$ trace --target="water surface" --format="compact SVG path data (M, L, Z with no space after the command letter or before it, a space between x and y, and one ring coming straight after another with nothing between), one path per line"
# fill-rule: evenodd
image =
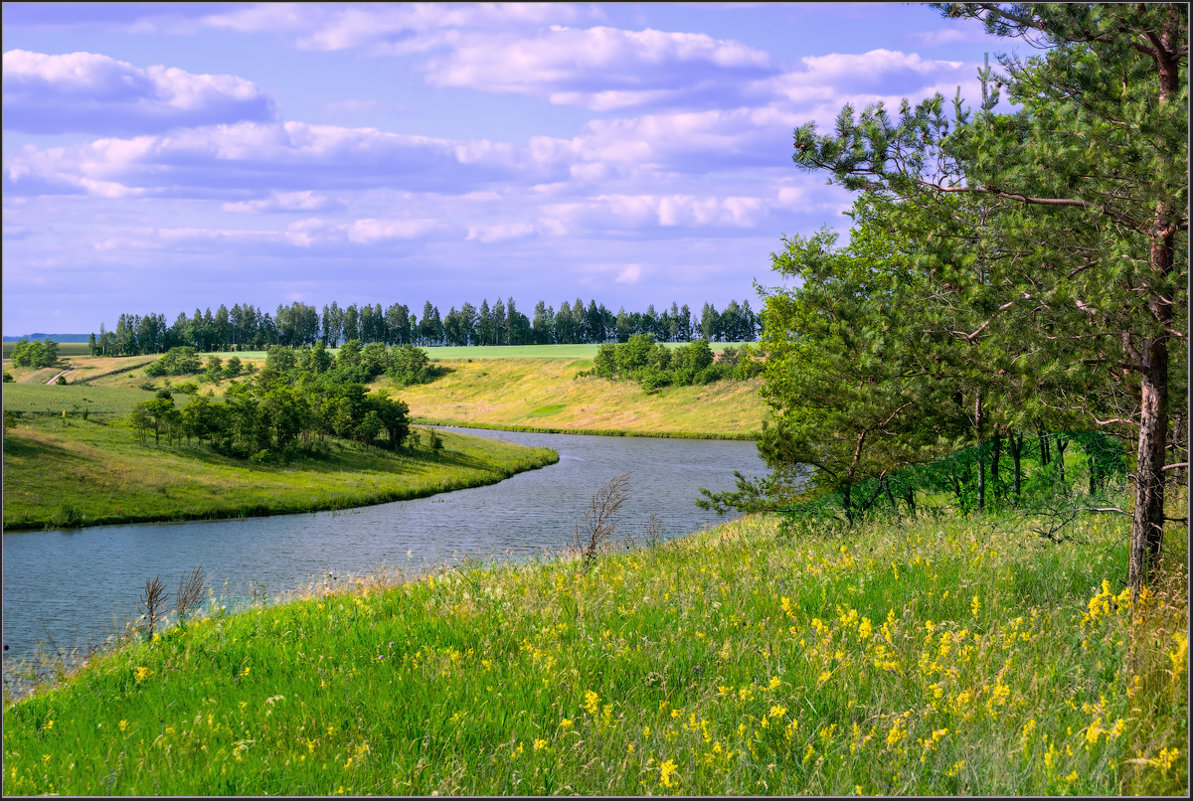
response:
M160 573L172 593L181 574L201 564L217 596L234 603L263 593L268 599L294 589L387 570L420 571L467 557L517 559L552 553L572 544L573 533L593 495L604 483L625 471L631 474L631 496L622 508L618 539L630 533L641 539L651 513L660 517L668 539L724 520L695 506L699 488L732 489L734 469L752 476L766 472L753 442L612 437L476 430L452 428L456 431L557 450L559 463L522 473L493 485L349 510L218 521L103 526L69 531L14 532L3 536L3 639L8 657L31 655L40 640L52 651L86 648L120 632L139 613L137 601L146 579Z

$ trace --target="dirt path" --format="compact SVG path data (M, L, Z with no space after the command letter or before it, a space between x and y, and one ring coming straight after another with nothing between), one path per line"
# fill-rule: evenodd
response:
M45 382L46 385L51 385L55 383L59 377L64 376L71 372L77 369L72 366L68 368L68 369L58 373Z

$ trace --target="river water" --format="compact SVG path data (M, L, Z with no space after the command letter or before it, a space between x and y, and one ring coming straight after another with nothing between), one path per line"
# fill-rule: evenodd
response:
M631 473L630 497L621 509L617 540L631 534L641 541L652 512L663 522L663 538L675 537L725 520L695 507L699 486L719 491L734 487L733 470L755 477L766 472L753 442L614 437L452 429L521 444L552 448L561 455L557 464L521 473L494 485L349 510L218 521L104 526L74 530L5 533L3 537L3 635L5 665L33 654L40 643L51 653L85 649L123 631L127 622L139 616L138 599L147 579L160 574L172 594L182 573L201 565L217 598L233 607L259 596L271 599L286 591L387 571L420 572L466 558L522 559L551 554L569 546L593 494L606 482L623 472Z

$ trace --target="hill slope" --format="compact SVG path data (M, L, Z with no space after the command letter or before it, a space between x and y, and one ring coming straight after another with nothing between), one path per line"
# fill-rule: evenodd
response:
M757 394L762 380L722 381L703 386L669 387L650 395L630 381L610 381L594 377L576 378L580 372L591 368L591 360L525 359L478 359L441 362L452 371L426 385L398 388L395 394L408 404L412 416L430 422L587 433L624 433L651 436L704 436L747 439L759 429L767 409Z

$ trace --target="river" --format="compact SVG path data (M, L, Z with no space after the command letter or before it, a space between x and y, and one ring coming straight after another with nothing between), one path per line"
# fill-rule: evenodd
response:
M217 600L233 606L259 596L272 599L285 592L325 583L341 586L347 579L387 571L417 573L466 558L523 559L554 553L568 546L592 496L603 484L623 472L631 473L630 496L622 508L616 540L632 534L641 542L652 512L662 521L663 538L672 538L725 520L694 506L701 486L716 490L732 489L734 469L753 477L766 472L753 442L548 434L451 428L455 431L553 449L561 455L557 464L521 473L494 485L348 510L217 521L103 526L85 529L5 533L3 537L3 641L6 666L34 654L40 642L51 653L85 650L118 633L139 614L138 599L147 579L160 574L172 594L182 573L201 565Z

